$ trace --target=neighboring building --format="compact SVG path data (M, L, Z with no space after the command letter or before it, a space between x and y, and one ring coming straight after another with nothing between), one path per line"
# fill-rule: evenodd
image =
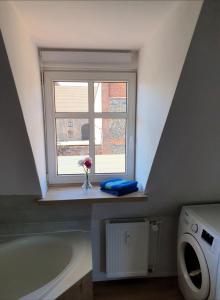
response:
M89 124L88 119L62 119L60 118L56 120L57 134L57 151L59 156L84 155L89 155ZM125 128L126 124L124 119L103 119L95 119L95 133L96 155L109 154L125 154ZM95 83L94 86L95 112L126 112L127 86L127 82L103 82L101 83ZM87 83L67 83L59 82L55 84L55 104L57 112L88 112L88 88Z

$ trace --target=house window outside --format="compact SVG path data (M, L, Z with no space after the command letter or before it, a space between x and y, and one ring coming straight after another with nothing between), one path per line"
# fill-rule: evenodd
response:
M135 87L136 79L135 73L125 72L121 73L117 72L106 73L100 72L76 72L44 71L45 91L46 124L47 140L48 176L50 184L82 182L83 170L78 164L79 159L85 156L91 156L94 161L90 176L93 182L97 182L102 179L115 177L134 178L134 155L135 121L135 101L136 91Z

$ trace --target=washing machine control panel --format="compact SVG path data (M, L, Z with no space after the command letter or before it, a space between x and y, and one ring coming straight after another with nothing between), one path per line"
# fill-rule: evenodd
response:
M204 240L211 246L212 246L214 239L214 237L209 233L205 230L203 228L201 236L203 240Z

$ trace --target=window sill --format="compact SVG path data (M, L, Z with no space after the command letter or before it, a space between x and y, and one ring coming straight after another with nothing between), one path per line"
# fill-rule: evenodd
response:
M118 197L118 196L111 195L101 191L98 186L94 186L91 190L85 191L79 186L50 186L45 197L45 198L38 200L38 203L44 204L63 203L84 203L91 204L96 203L119 202L127 202L146 201L148 196L142 192L138 191L133 193Z

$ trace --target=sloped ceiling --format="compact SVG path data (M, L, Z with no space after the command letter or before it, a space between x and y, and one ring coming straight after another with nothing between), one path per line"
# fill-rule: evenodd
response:
M145 187L162 133L178 82L182 69L196 25L203 2L201 1L175 1L176 5L175 9L171 11L163 21L151 40L141 49L139 57L138 76L137 114L136 125L136 178L143 187Z
M147 193L149 193L149 203L158 208L157 213L161 212L166 213L179 209L181 205L189 203L216 202L220 202L220 161L219 157L220 149L220 86L219 82L220 78L220 44L219 40L220 34L220 2L216 0L206 0L203 6L182 72L179 81L171 107L153 164L147 186Z
M1 102L0 117L0 158L0 195L29 195L40 195L41 193L40 187L33 156L20 104L16 88L10 66L3 40L2 35L0 30L0 64L1 68L0 77Z
M38 46L46 47L95 49L140 49L147 39L149 39L167 14L177 5L176 1L165 1L160 1L12 1L13 4L27 25L32 38Z

